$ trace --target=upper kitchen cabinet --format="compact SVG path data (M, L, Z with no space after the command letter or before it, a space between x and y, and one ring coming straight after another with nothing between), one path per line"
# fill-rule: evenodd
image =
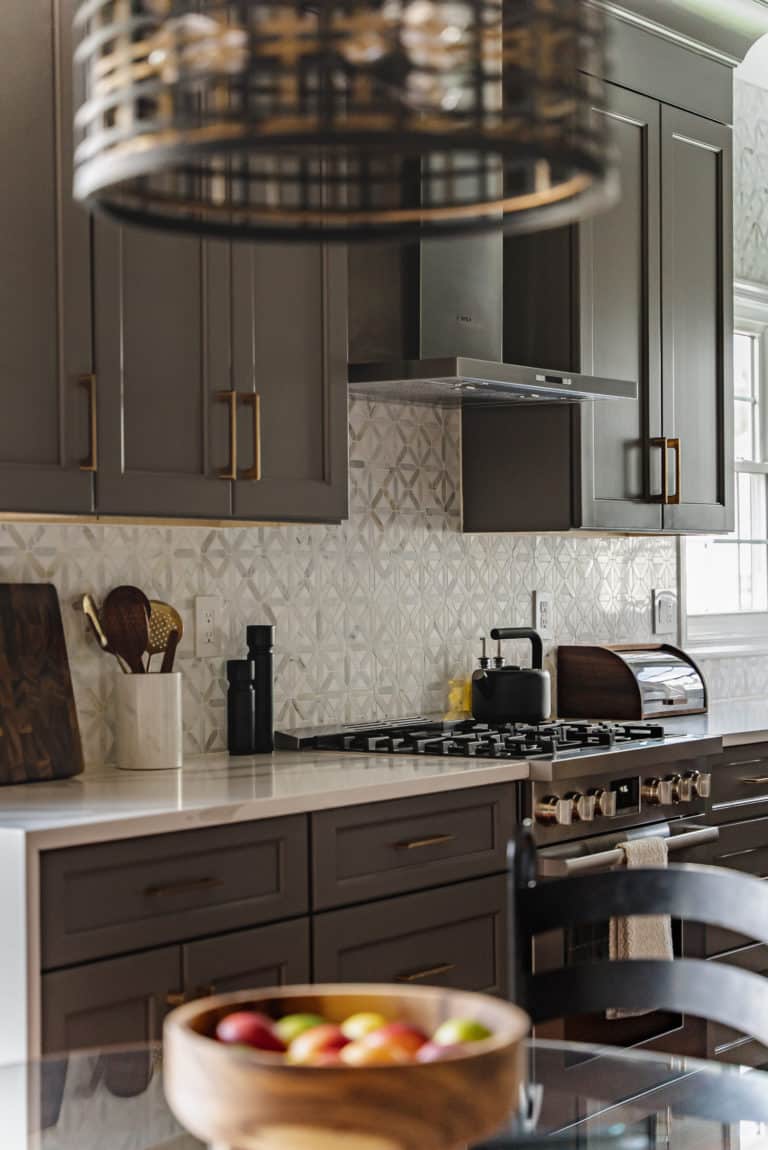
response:
M238 519L339 521L347 516L347 254L345 248L316 245L237 245L232 252L232 339L234 388L237 392L236 459L233 465L233 513Z
M506 240L504 256L504 358L508 361L638 382L638 398L508 409L463 408L463 478L465 531L521 531L586 529L627 531L720 532L732 527L731 328L731 129L707 117L679 110L647 95L648 87L687 106L703 100L707 114L729 116L730 105L712 61L655 37L648 68L616 69L643 92L608 84L606 105L592 111L611 120L621 183L621 199L616 206L577 227ZM659 52L678 61L677 75L649 66ZM619 36L622 61L630 50ZM536 484L532 494L529 477L535 468Z
M230 297L230 252L227 245L127 228L97 217L94 232L94 298L95 348L99 403L99 467L97 475L97 510L106 515L226 518L231 514L231 429L235 427L229 367Z
M732 246L732 156L731 129L666 106L662 110L662 270L663 428L676 457L676 481L670 479L668 500L664 508L664 526L672 531L731 531L734 517L732 363L733 295Z
M89 220L71 199L71 27L73 4L69 1L29 0L2 6L3 63L0 72L0 168L0 372L3 402L0 423L0 510L12 512L86 513L92 510L95 438L91 438L94 399L91 360Z

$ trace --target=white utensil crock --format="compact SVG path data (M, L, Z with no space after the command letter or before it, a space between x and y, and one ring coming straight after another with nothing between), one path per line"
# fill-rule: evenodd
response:
M117 766L127 770L155 770L183 767L182 740L182 705L181 672L172 673L120 674L116 675L116 706Z

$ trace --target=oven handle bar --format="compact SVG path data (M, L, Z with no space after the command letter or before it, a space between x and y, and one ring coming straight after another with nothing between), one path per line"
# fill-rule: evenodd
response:
M606 869L622 863L625 857L622 849L616 849L570 858L554 858L548 859L540 854L537 861L539 875L544 878L559 877ZM672 852L719 841L719 827L707 827L666 838L668 851Z

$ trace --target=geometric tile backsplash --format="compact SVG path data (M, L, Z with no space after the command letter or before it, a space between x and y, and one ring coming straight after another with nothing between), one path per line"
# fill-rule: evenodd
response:
M109 588L128 581L179 607L187 629L176 666L184 672L185 749L190 755L226 746L224 659L243 656L246 624L267 621L276 625L276 721L279 726L403 715L444 709L447 679L468 672L482 636L494 625L528 625L533 589L553 592L555 641L623 641L648 639L651 634L651 588L676 586L675 542L656 538L463 535L460 530L458 413L438 408L376 404L357 398L350 407L350 519L340 526L204 527L0 523L0 581L51 581L59 588L87 762L96 763L113 759L113 660L99 652L72 602L87 589L100 601ZM193 607L195 595L220 595L224 604L223 657L201 660L194 658Z

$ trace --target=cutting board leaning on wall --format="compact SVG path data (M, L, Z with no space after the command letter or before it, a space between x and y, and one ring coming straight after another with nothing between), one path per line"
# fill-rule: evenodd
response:
M54 586L41 584L0 584L0 785L56 779L76 775L83 770L82 750L58 595Z

